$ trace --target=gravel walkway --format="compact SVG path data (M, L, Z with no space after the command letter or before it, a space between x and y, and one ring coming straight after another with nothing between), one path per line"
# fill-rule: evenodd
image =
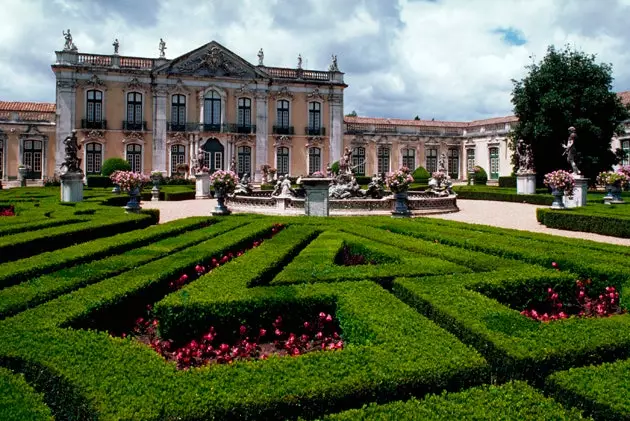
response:
M630 246L630 239L619 238L589 233L554 229L550 229L538 223L536 219L536 209L539 205L492 201L468 200L459 200L456 202L461 212L446 214L425 216L433 218L439 218L448 220L522 230L560 236L583 239L613 244ZM157 202L143 202L142 207L147 208L155 208L160 210L160 222L163 223L182 218L193 216L209 216L216 205L216 199L195 200L168 202L163 201Z

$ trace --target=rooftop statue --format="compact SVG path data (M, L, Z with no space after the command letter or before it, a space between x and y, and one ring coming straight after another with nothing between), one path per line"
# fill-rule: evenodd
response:
M160 58L165 58L165 56L166 44L162 38L160 38L159 46Z
M117 55L118 55L119 51L119 42L117 38L116 38L113 44L112 44L114 48L114 54Z
M258 57L258 64L259 66L263 66L264 58L264 53L262 48L261 47L257 55Z
M66 51L77 51L77 48L73 41L73 40L70 29L67 29L67 32L63 31L62 32L63 35L65 39L65 42L63 50Z

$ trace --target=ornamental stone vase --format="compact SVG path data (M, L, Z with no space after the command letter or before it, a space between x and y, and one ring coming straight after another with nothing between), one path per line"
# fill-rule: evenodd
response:
M304 208L306 216L314 216L325 217L329 216L329 185L333 178L323 178L310 177L306 178L302 178L302 185L305 191L306 196L305 197Z
M112 190L113 195L114 194L121 194L121 190L119 185L115 184Z
M610 194L612 197L611 201L610 199L610 204L620 204L624 203L624 201L621 196L622 188L620 183L615 183L611 185Z
M223 216L230 215L231 211L225 206L225 202L227 194L226 193L225 188L221 187L215 187L215 197L217 200L217 204L214 211L212 213L213 216Z
M551 206L551 209L566 209L564 204L563 202L564 192L565 191L554 188L552 188L553 202Z
M159 191L160 193L159 184L160 176L152 176L153 186L152 191L151 189L152 197L151 201L159 201Z
M517 174L517 194L522 195L526 195L535 194L536 182L536 174L532 172L533 173L525 173Z
M26 187L26 179L28 172L28 168L26 167L18 167L18 173L21 187Z
M611 202L614 198L612 194L612 190L613 186L612 184L606 184L605 188L606 192L606 194L603 198L604 204L611 204Z
M129 191L129 195L130 199L124 208L127 213L138 213L141 209L139 199L140 195L140 191L137 186Z
M407 203L408 193L405 189L405 191L395 192L394 195L394 209L392 212L392 217L397 218L410 217L411 213L408 208Z

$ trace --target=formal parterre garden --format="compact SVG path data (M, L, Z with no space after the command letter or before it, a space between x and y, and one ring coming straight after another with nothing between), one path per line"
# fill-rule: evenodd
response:
M214 420L301 419L306 420L497 419L526 420L630 419L630 316L627 312L630 283L630 248L585 241L430 219L401 220L384 217L329 218L237 216L188 218L157 226L158 213L125 214L119 206L106 206L109 195L88 193L84 202L67 206L56 203L44 189L0 193L0 205L13 207L0 220L0 420Z

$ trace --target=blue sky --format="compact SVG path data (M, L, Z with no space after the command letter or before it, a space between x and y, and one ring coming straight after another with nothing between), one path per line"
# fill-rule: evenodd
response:
M532 57L542 59L548 45L570 45L598 56L599 60L614 65L614 90L630 90L630 36L626 17L630 15L630 0L218 0L2 0L3 10L0 19L0 100L54 101L55 85L50 66L54 61L54 51L63 47L62 30L70 28L80 52L111 53L113 39L120 39L120 54L155 57L161 36L167 43L167 57L173 58L215 39L254 64L259 48L264 48L266 65L295 67L299 53L308 68L326 69L334 52L349 85L345 98L345 113L355 110L361 116L411 118L417 115L424 119L470 120L511 114L511 79L521 79Z

